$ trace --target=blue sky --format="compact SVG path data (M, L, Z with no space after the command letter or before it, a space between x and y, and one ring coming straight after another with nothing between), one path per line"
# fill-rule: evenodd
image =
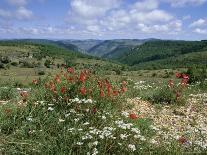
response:
M106 39L129 38L135 38L139 39L146 38L176 39L189 40L196 40L207 39L207 0L0 0L0 39L17 38L36 38L59 39Z

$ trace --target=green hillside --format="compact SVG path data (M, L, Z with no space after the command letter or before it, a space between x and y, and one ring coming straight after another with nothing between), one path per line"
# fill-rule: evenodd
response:
M206 55L201 53L207 51L207 42L203 41L150 41L152 42L147 42L144 44L133 49L133 50L126 53L120 58L116 59L119 61L123 63L125 63L132 66L141 66L146 67L146 64L150 64L154 66L160 65L163 67L169 66L173 67L174 66L189 66L189 65L198 63L201 64L205 63L205 61L201 61L198 59L204 60L206 59ZM196 61L192 58L196 55ZM190 54L188 56L188 53L192 53Z
M171 57L164 59L157 60L140 63L133 66L133 69L156 69L173 68L186 68L194 66L199 67L207 66L207 51L202 51L204 52L196 52L185 54L175 57Z
M67 50L76 51L80 51L80 50L76 45L69 43L64 43L64 42L59 40L57 41L45 39L21 39L19 40L14 40L12 41L23 42L33 43L40 44L51 45L67 49Z
M123 47L133 48L134 47L142 44L147 41L149 40L128 39L116 39L114 40L107 40L99 44L98 44L90 49L89 49L87 53L91 55L93 55L101 57L105 57L109 56L109 58L112 58L114 53L116 53L115 56L117 57L119 54L119 50L121 55L123 53L122 48Z

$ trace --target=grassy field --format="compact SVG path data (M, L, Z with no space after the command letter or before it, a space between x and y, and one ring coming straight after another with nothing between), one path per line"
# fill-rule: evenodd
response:
M151 70L134 70L127 66L104 60L71 54L66 51L59 54L54 54L54 49L46 46L41 47L43 54L38 50L40 46L32 45L25 45L21 48L15 44L15 47L6 45L0 45L2 67L0 70L0 154L85 154L89 155L104 154L154 154L158 155L167 154L171 155L188 154L206 154L207 152L207 83L205 70L194 69L190 71L186 68ZM48 60L51 60L50 64L44 63ZM23 60L28 63L22 63Z

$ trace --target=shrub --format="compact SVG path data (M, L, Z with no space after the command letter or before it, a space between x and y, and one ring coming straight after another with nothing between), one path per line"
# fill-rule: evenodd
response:
M48 68L50 68L51 62L52 64L51 60L46 59L44 65Z
M207 80L207 69L204 67L200 68L192 67L193 68L189 68L186 73L190 76L189 82L190 84L198 82L202 82L201 83L205 81L206 78Z
M45 71L41 70L42 71L38 71L38 75L45 75Z
M14 66L18 66L18 62L11 62L11 65Z
M2 63L7 64L11 62L10 58L7 56L5 57L1 57L0 60Z
M3 87L1 88L0 89L0 100L9 100L15 98L17 95L17 93L13 88L9 87Z
M176 72L176 77L179 78L181 78L181 80L177 85L173 80L169 80L168 83L168 85L163 87L158 90L153 94L148 99L154 103L167 104L177 103L178 104L184 104L185 102L185 98L183 94L185 89L187 88L187 84L189 80L189 76L185 74L177 73Z
M0 62L0 69L4 69L5 67L5 65L4 64Z
M20 67L32 68L36 67L34 66L36 65L28 61L20 61L20 65L21 64L23 65Z

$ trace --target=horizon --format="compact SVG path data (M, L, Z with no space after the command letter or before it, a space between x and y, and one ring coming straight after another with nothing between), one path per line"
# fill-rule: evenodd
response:
M37 39L60 40L87 40L91 39L96 40L132 39L138 39L142 38L146 39L153 38L164 40L178 40L195 41L207 39L207 17L205 13L207 8L207 0L138 0L106 0L102 1L92 0L66 0L60 1L56 0L52 1L46 0L2 0L0 3L0 40L15 39Z

